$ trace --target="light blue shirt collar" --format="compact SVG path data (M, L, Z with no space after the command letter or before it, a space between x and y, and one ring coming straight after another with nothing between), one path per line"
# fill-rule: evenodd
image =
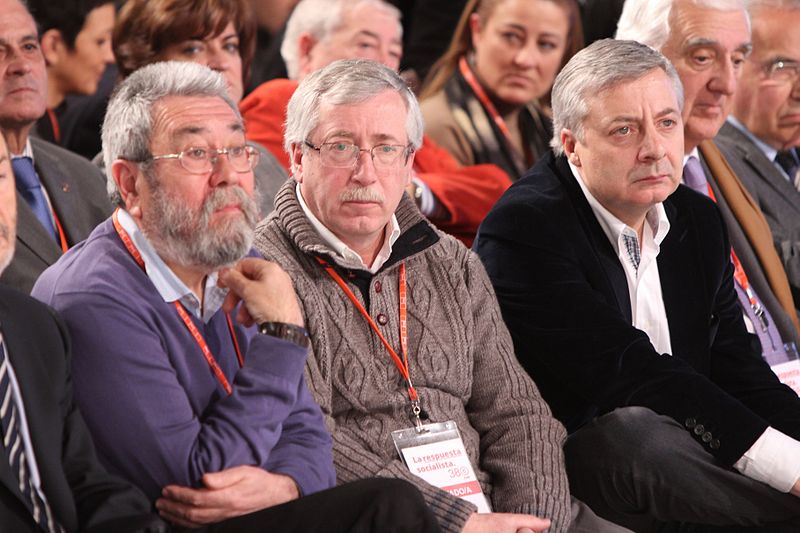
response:
M229 290L217 286L218 273L214 272L207 276L204 285L204 305L202 309L198 298L166 264L161 258L128 212L120 208L117 215L119 223L128 234L141 255L145 265L145 270L147 275L164 301L168 303L179 301L184 308L206 324L219 310Z
M778 150L764 142L753 134L748 128L732 115L728 115L727 120L729 123L748 137L765 155L773 163L778 152Z
M778 151L777 149L765 143L757 137L745 126L732 115L728 115L727 120L729 123L748 137L767 158L781 173L789 182L791 178L781 166L775 161Z

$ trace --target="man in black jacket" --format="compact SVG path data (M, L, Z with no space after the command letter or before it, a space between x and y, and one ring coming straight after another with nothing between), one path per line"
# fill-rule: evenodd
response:
M637 530L650 530L670 521L722 526L778 527L800 516L800 398L780 383L761 357L757 340L746 332L734 289L730 247L720 214L710 200L679 184L684 146L681 83L672 65L658 52L632 41L599 41L575 56L559 75L553 88L554 151L506 193L482 224L475 246L491 277L520 360L535 380L557 416L571 433L564 450L572 492L601 515Z

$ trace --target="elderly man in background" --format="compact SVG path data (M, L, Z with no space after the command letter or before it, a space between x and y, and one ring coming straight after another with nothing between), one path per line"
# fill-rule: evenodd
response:
M796 306L800 304L800 158L797 153L800 142L800 0L750 0L748 5L752 22L753 52L743 67L731 114L716 139L724 155L766 217L773 235L775 247L787 272Z
M681 82L675 69L659 52L634 41L601 40L575 55L557 77L552 94L555 134L552 145L556 154L542 161L498 201L479 230L476 247L492 280L521 362L537 382L554 413L571 432L564 449L571 490L602 516L638 531L659 531L676 523L706 531L713 526L794 527L800 510L800 398L771 372L744 326L734 290L729 242L719 211L707 198L679 185L684 149Z
M0 0L0 124L7 143L16 180L18 221L16 250L13 260L0 277L0 282L26 292L30 291L40 273L55 262L69 248L84 239L112 210L105 193L104 179L100 171L86 160L52 144L29 135L36 122L45 114L47 92L46 69L35 22L24 6L17 0Z
M402 52L402 28L398 9L382 0L300 0L289 19L280 51L287 65L289 78L269 81L252 92L240 106L248 125L248 137L266 146L288 169L291 163L283 149L285 113L287 103L298 84L305 76L335 60L361 58L377 61L394 70L399 68ZM511 182L505 172L493 165L460 166L447 151L434 144L427 136L423 136L422 145L415 155L412 180L407 188L423 213L440 228L470 245L480 222L493 204Z
M285 147L291 158L293 179L276 196L276 211L258 227L257 249L288 271L300 298L303 315L313 344L307 366L308 381L333 436L334 461L339 482L384 475L415 482L445 531L510 533L526 531L617 531L615 526L603 522L576 501L571 508L561 449L564 428L554 419L534 384L518 364L487 276L477 257L454 238L434 229L404 193L412 172L414 154L422 142L422 120L417 100L396 72L372 61L340 60L308 76L296 90L288 105ZM435 452L414 452L436 443L444 423L461 435L447 439L442 458L461 457L438 477L433 474L443 465L429 459Z
M103 132L104 159L118 209L83 242L42 275L33 294L61 312L73 338L76 394L103 461L111 469L139 486L169 521L187 527L218 523L221 531L264 531L270 528L303 531L368 531L375 527L437 529L413 487L375 480L313 495L335 483L329 436L303 378L308 339L294 290L286 273L273 264L249 255L257 216L253 171L258 152L246 144L242 119L221 75L189 61L151 64L136 71L121 84L108 106Z
M749 17L743 0L627 0L618 27L617 38L636 40L661 51L674 64L684 86L684 159L683 182L693 189L712 198L718 205L725 221L732 244L731 259L735 266L735 287L748 329L758 337L763 357L769 361L792 359L800 338L800 324L786 273L774 247L772 234L762 213L712 140L717 135L732 107L739 77L751 50Z

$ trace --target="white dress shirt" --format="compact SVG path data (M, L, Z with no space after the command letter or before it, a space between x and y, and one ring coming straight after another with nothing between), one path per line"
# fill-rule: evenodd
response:
M667 355L672 353L668 322L662 296L659 272L656 259L663 241L670 227L663 205L659 202L649 210L646 215L641 244L635 230L610 213L590 192L581 178L576 168L570 163L572 171L601 227L615 250L626 276L630 300L633 326L645 332L658 352ZM624 243L625 236L634 239L640 250L640 261L637 269L634 265Z
M296 188L296 195L303 211L308 218L311 224L328 246L334 250L334 260L342 267L368 271L373 274L377 272L390 257L393 245L401 233L396 217L393 213L384 231L384 240L381 248L371 265L366 265L360 256L330 231L311 211L303 199L299 183ZM387 239L387 231L390 232Z

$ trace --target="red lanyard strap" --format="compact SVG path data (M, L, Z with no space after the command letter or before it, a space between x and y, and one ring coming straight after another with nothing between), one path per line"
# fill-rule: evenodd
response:
M407 350L408 343L407 322L407 282L405 265L401 262L399 272L399 288L400 338L402 359L390 345L372 318L358 299L342 278L329 263L316 255L315 258L328 274L340 287L368 323L388 352L401 375L405 380L408 391L408 396L418 415L418 396L410 378Z
M507 139L510 146L513 146L512 137L510 131L501 115L500 115L471 70L464 56L459 59L459 66L460 72L482 104L486 108L494 122Z
M762 329L766 331L768 324L767 319L764 313L764 309L755 296L750 286L749 280L734 249L731 246L731 260L734 266L734 276L735 280L743 290L756 317L760 320ZM709 196L716 204L716 197L709 183L707 184Z
M174 301L174 307L188 330L198 345L209 367L222 387L228 395L233 393L232 387L211 352L207 344L184 307L179 301ZM114 213L112 219L116 231L128 251L139 266L144 270L145 266L143 258L125 229L122 226L118 219L118 208ZM244 362L235 333L232 321L229 314L225 313L230 334L240 368L243 366Z

